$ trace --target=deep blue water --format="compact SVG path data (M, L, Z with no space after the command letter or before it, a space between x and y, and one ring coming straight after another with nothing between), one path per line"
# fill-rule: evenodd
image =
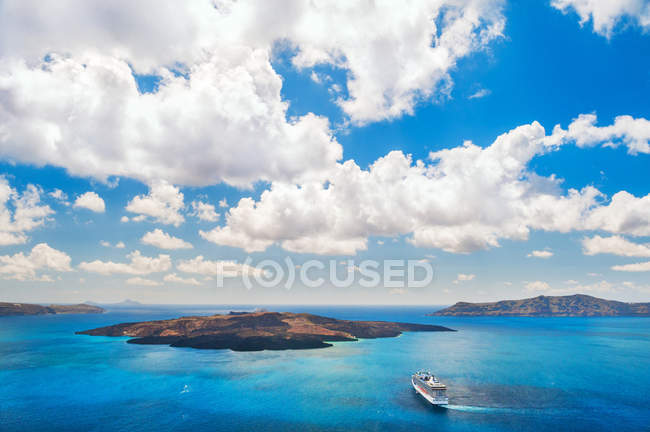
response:
M137 431L293 430L298 431L345 430L401 431L549 431L650 430L650 318L460 318L423 316L433 308L271 307L275 310L307 311L340 318L389 320L441 324L460 330L454 333L408 333L396 338L337 343L330 349L242 353L125 344L125 339L74 335L74 331L126 321L136 321L229 310L219 306L198 308L186 307L144 310L115 310L102 315L71 315L0 318L0 430ZM450 407L446 409L430 407L411 389L410 374L419 368L429 368L449 386Z

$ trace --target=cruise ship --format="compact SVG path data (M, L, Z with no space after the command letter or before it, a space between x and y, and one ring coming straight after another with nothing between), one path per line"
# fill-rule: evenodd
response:
M427 371L420 371L412 375L412 384L416 392L425 398L429 402L434 405L448 405L448 399L446 395L446 385L440 382L434 375Z

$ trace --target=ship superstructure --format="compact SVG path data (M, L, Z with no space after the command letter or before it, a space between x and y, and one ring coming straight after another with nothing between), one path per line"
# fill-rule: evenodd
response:
M448 399L446 393L446 385L440 382L433 374L428 371L419 371L412 375L412 384L416 392L425 398L429 403L436 405L448 405Z

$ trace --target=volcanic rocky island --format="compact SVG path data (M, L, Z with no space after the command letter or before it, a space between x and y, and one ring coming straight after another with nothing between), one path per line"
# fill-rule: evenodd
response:
M542 296L518 300L506 300L489 303L477 303L459 302L452 306L430 314L430 316L532 316L548 317L557 316L561 317L596 316L629 316L646 317L650 316L650 303L628 303L602 299L582 294L564 296Z
M84 335L99 336L132 337L126 342L136 344L165 344L174 347L188 347L202 349L230 349L234 351L251 351L322 348L332 346L329 342L338 341L355 341L360 338L374 338L395 337L404 332L422 332L455 331L444 326L377 321L361 321L341 320L305 313L254 312L250 313L232 313L228 315L197 316L183 317L175 319L120 324L77 332Z
M50 305L46 306L35 304L20 303L4 302L0 302L0 317L5 316L45 315L54 314L78 314L103 313L104 309L98 306L86 304L66 305Z

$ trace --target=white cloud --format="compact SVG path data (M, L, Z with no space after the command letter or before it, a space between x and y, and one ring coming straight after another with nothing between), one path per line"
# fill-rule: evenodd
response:
M339 96L337 102L354 123L361 124L373 121L394 118L413 113L414 106L420 101L435 99L449 92L452 84L450 73L455 67L457 60L485 47L491 41L501 36L505 20L501 15L501 1L470 1L448 2L422 1L404 5L391 2L324 2L312 9L303 7L303 13L286 19L286 37L296 44L298 51L292 62L299 67L310 67L320 64L329 64L348 70L347 96ZM260 12L258 26L268 19Z
M145 278L139 277L133 277L126 280L126 283L130 285L149 286L158 286L162 284L160 282Z
M116 274L121 274L144 275L157 272L163 272L169 270L171 266L171 260L169 255L160 254L157 258L143 256L137 250L127 255L129 263L117 263L110 261L103 261L97 260L90 262L83 262L79 264L79 268L86 271L105 275Z
M563 283L568 286L562 287L553 287L545 281L538 281L528 282L525 286L525 290L531 293L542 293L545 295L568 295L580 293L586 293L599 294L616 292L621 290L626 285L625 281L621 284L617 284L602 280L601 281L587 284L583 284L575 280L568 280Z
M49 206L41 204L40 198L41 194L41 190L36 186L29 184L22 193L18 193L15 189L11 187L8 181L4 176L0 176L0 246L22 244L27 241L27 232L31 231L43 225L54 212Z
M619 265L611 266L612 270L618 271L629 272L650 272L650 261L642 262L630 264L623 265Z
M527 282L524 287L526 291L531 292L546 292L550 290L551 289L550 285L546 282L542 281L533 281L531 282Z
M479 89L479 90L469 96L468 95L468 99L478 99L486 97L490 95L491 93L492 92L488 89Z
M615 234L625 234L635 236L650 236L650 193L644 197L638 198L627 192L622 191L613 195L611 200L608 204L596 208L590 213L585 222L585 228L593 230L603 230Z
M197 201L192 201L191 205L192 209L191 215L196 217L203 221L215 222L218 221L220 215L215 210L215 206L208 203Z
M501 239L526 240L531 230L566 232L577 230L597 230L634 235L650 235L650 195L638 198L624 191L615 194L608 203L604 195L592 186L562 192L561 180L554 176L542 177L529 170L529 163L534 157L559 149L560 145L573 141L584 141L579 134L573 132L571 140L556 128L550 137L538 122L513 129L498 137L491 146L483 148L467 142L462 146L431 153L428 162L416 161L396 150L376 161L365 171L352 160L339 164L330 173L326 182L308 182L299 185L275 182L255 200L245 197L225 214L226 224L199 234L206 239L217 244L242 248L249 252L263 251L274 243L291 252L325 254L352 254L367 249L367 237L410 235L406 240L418 247L437 248L456 254L499 246Z
M311 80L318 84L319 84L322 82L321 79L318 74L314 71L312 71L310 75Z
M300 182L323 175L343 155L326 118L311 114L287 119L287 103L281 98L282 80L271 65L272 51L279 41L291 47L294 67L305 68L326 64L346 71L346 90L337 93L336 102L355 124L412 115L416 103L446 97L453 83L450 75L458 60L486 47L493 39L501 37L505 22L501 9L502 0L418 1L406 7L391 2L283 3L280 9L275 3L221 2L217 8L208 0L184 3L143 1L138 3L85 1L65 7L26 1L4 2L0 40L5 41L0 49L0 87L4 95L0 113L0 156L27 163L65 167L72 175L93 177L105 181L111 176L126 176L148 182L162 178L176 185L208 185L222 182L245 187L258 180ZM153 93L140 94L132 72L157 75L160 79Z
M110 242L102 240L101 242L100 240L100 245L104 247L112 247L120 249L126 248L124 242L121 241L116 243L115 245L112 245Z
M467 274L459 273L456 278L453 282L454 284L458 284L462 282L470 281L474 279L475 279L475 274Z
M554 255L552 251L546 250L533 250L531 253L527 254L527 257L532 257L546 259L551 257Z
M158 247L158 248L171 250L178 249L189 249L194 247L189 243L180 238L174 237L166 233L159 229L156 229L147 233L141 239L142 243Z
M33 30L26 34L21 26L5 25L0 40L22 42L4 45L7 56L0 64L0 87L4 95L0 118L3 128L0 140L0 155L26 163L47 164L64 167L73 175L95 177L105 182L109 176L126 176L148 182L163 178L174 184L206 185L224 182L244 187L257 180L297 180L321 172L342 156L341 146L333 139L328 119L310 114L287 120L287 105L281 98L282 79L271 67L271 50L278 31L266 38L248 38L250 21L244 14L257 8L234 4L232 8L242 13L223 13L208 0L184 5L143 2L136 7L118 2L109 5L84 2L65 8L50 8L45 5L14 4L11 22L29 22ZM131 68L140 73L154 73L161 77L156 93L140 94ZM59 31L64 22L74 22L65 33ZM34 7L39 7L38 18L33 15Z
M64 202L68 199L67 195L60 189L55 189L48 194L48 195L53 198L59 201L63 201L67 206L69 204Z
M263 251L270 246L274 242L271 240L267 240L254 238L243 232L234 230L229 226L215 228L210 231L206 231L200 230L199 233L201 237L216 244L244 249L246 251L250 253ZM244 200L246 199L242 199L240 203L241 205Z
M234 261L217 261L205 260L203 256L200 255L190 260L180 260L175 267L182 272L200 274L206 276L213 276L217 275L230 276L236 276L244 274L255 275L253 274L263 275L264 271L248 265L246 264L241 264Z
M199 281L194 278L184 278L180 277L175 273L171 273L166 275L163 279L163 280L167 282L178 283L182 284L198 286L203 285Z
M583 252L585 255L608 254L612 254L621 256L636 257L650 257L650 244L640 244L632 242L620 236L602 237L597 235L591 238L587 237L582 239Z
M224 198L218 202L219 206L219 207L223 208L227 208L229 206L227 201L226 198Z
M77 197L73 205L74 208L84 208L92 211L98 213L105 213L105 203L103 199L97 194L95 192L89 191Z
M39 243L33 247L29 254L25 256L22 252L11 255L6 255L0 256L0 275L6 279L14 279L22 281L52 281L51 277L47 275L38 275L37 273L42 270L47 270L59 272L66 272L71 271L70 263L71 259L66 253L52 248L47 243Z
M556 145L568 142L573 142L579 147L592 147L602 143L606 146L615 147L622 144L626 146L630 154L645 153L650 153L650 120L643 118L634 118L628 115L617 116L611 126L596 126L597 118L596 114L582 114L573 120L566 130L562 129L560 125L556 125L548 142Z
M628 20L640 26L646 31L650 30L650 3L643 0L552 0L551 5L564 13L566 13L572 10L579 16L581 26L590 21L592 22L594 32L606 37L610 38L618 24Z
M150 184L148 194L134 197L127 205L125 209L129 212L138 214L131 219L135 222L145 220L147 216L153 218L156 222L170 225L179 226L184 222L184 218L181 212L184 207L184 196L178 187L169 184L165 181L155 181Z
M129 217L125 216L123 216L120 218L120 222L124 223L129 222Z

